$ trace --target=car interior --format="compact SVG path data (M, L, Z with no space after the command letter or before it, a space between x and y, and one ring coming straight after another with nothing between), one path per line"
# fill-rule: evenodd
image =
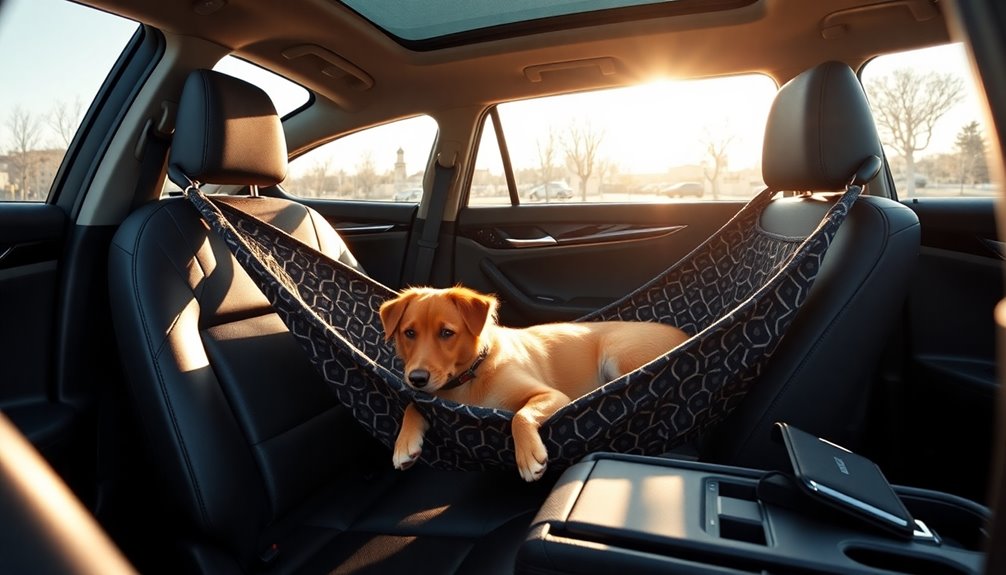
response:
M498 5L318 0L294 3L235 0L189 2L45 0L125 22L125 39L59 153L44 195L30 201L24 158L43 156L0 140L0 224L0 505L0 573L544 573L665 572L996 573L1004 560L999 501L1002 451L996 306L1002 297L1004 252L997 227L1002 178L1006 9L996 3L921 0L689 0ZM393 289L463 285L501 298L500 323L513 327L576 319L620 298L687 256L746 205L750 187L779 192L758 222L761 232L796 241L807 237L869 159L881 160L834 238L812 288L754 386L709 428L663 453L588 453L581 462L527 483L513 470L393 469L390 449L366 432L325 381L268 299L184 195L191 185ZM511 132L521 103L646 85L654 80L715 81L744 75L770 79L772 91L757 119L756 169L742 173L740 135L722 139L733 160L706 133L701 154L647 179L582 156L595 127L619 109L593 109L552 148L553 131L523 151ZM965 195L965 165L955 155L943 183L919 151L916 186L903 182L913 154L884 139L892 133L864 71L886 55L957 44L964 46L978 89L988 173ZM777 434L782 421L875 462L920 526L903 541L807 500L788 474L798 463ZM312 153L417 116L434 119L431 145L419 154L393 139L382 149L397 162L381 177L369 153L338 159L357 171L322 164ZM218 65L229 57L282 77L305 94L285 109L259 76L236 77ZM13 19L28 4L0 4L0 48ZM23 109L16 106L5 125L13 136L24 132ZM528 196L561 184L560 202ZM671 193L665 180L687 182L688 193ZM964 131L948 136L953 150L964 150Z

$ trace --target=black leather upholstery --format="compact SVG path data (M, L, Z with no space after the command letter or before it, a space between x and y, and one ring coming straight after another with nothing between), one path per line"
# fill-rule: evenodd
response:
M780 420L853 448L859 447L872 385L881 356L902 306L919 249L920 227L914 212L896 201L866 195L857 201L835 238L812 290L766 371L732 415L705 438L700 451L703 459L742 466L785 469L789 466L784 449L771 440L772 423ZM829 61L797 77L782 88L773 105L766 130L763 165L765 183L782 190L830 191L842 188L867 157L880 155L880 144L862 88L849 66ZM805 236L836 197L827 193L776 201L762 216L761 226L768 231L792 237Z
M189 202L177 197L138 208L123 222L112 243L109 268L113 316L130 391L145 432L159 490L185 521L177 545L186 572L329 572L340 566L366 572L509 572L523 533L550 485L525 485L515 473L453 473L419 468L400 473L392 469L390 452L365 435L310 366L305 354L223 243L205 225ZM250 85L201 70L186 87L186 97L193 83L209 93L180 102L178 133L168 163L193 180L268 182L282 171L273 160L234 169L229 151L204 149L196 154L184 146L229 146L234 138L195 134L200 125L214 131L232 120L215 114L249 114L248 107L211 104L206 102L254 101L261 93ZM317 249L355 264L340 238L316 212L294 202L265 197L219 197L287 231ZM280 149L277 142L263 142L265 149ZM274 544L279 553L264 563ZM212 94L221 85L225 95Z
M190 180L205 183L267 186L279 184L285 177L287 168L287 150L281 122L269 97L260 90L248 90L249 84L233 77L209 70L195 70L186 80L179 103L168 170L172 181L184 189Z
M865 93L851 68L840 62L827 62L797 76L782 87L774 100L767 122L763 148L762 171L766 185L779 190L810 191L842 189L868 157L883 158L881 145Z

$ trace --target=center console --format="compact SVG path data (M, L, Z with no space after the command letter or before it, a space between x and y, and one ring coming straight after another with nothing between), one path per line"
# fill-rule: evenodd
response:
M921 522L920 529L912 539L899 538L816 502L788 483L787 475L683 460L601 453L592 455L566 470L537 515L517 558L517 572L529 574L563 573L602 574L692 573L696 574L807 573L873 574L880 573L943 574L981 574L989 510L975 503L946 493L899 486L893 488L913 517Z

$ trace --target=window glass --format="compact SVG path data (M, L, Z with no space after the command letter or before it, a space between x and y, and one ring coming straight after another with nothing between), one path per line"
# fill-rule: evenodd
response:
M287 192L300 197L311 198L409 202L418 203L421 198L425 169L437 135L437 124L430 116L420 116L368 129L345 136L314 149L291 162L287 178L282 185Z
M309 91L303 87L281 76L234 56L225 56L212 69L246 81L259 87L268 94L280 117L284 116L307 103L310 97Z
M62 0L5 0L3 4L3 17L0 22L0 76L6 80L0 86L0 201L45 201L61 162L89 106L105 78L138 26L135 22Z
M986 157L988 132L983 125L983 115L964 48L959 43L881 56L868 63L862 71L862 78L884 146L899 198L922 196L997 196L996 190L990 179Z
M501 104L498 108L521 203L616 202L661 202L707 200L747 200L763 187L760 162L765 123L776 89L774 82L763 74L688 81L666 81L633 87L558 96ZM501 157L491 122L487 117L476 163L469 205L509 204Z

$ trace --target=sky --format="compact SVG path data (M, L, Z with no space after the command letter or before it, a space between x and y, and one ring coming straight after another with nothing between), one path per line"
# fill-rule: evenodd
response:
M761 137L775 88L774 82L766 76L747 75L738 77L690 81L659 81L635 87L511 103L500 106L500 113L514 165L533 166L539 164L537 141L546 142L549 128L560 138L569 132L568 125L574 125L603 134L599 155L615 161L623 172L655 173L665 171L672 165L699 164L706 158L704 141L717 141L732 134L730 163L738 168L754 166L760 161Z
M538 143L546 140L549 128L562 137L571 121L604 133L601 153L613 159L623 171L654 173L675 165L700 163L705 158L703 141L720 139L725 132L733 135L729 148L730 168L756 167L759 162L764 121L776 87L767 77L751 76L687 82L660 81L633 88L506 104L500 110L515 166L532 167L538 165ZM41 121L44 145L57 141L54 131L47 127L47 117L58 102L89 104L105 76L136 28L133 22L60 0L5 0L0 21L0 74L5 80L0 87L0 153L10 150L9 115L15 105L33 113ZM427 119L406 123L399 134L387 129L356 136L355 148L336 144L314 156L327 156L332 168L353 171L363 158L360 149L370 150L379 172L392 168L396 148L404 148L410 173L420 168L426 160L434 123ZM867 65L864 79L913 63L957 74L967 69L961 47L942 47L899 56L884 56ZM272 95L281 114L298 107L305 97L305 91L252 66L231 60L220 63L217 69L253 80ZM940 122L931 147L918 156L953 150L955 136L962 125L977 119L977 103L968 83L968 95ZM499 174L499 160L482 161L483 166ZM318 159L305 159L295 172Z
M0 150L6 152L9 148L8 121L10 110L17 106L40 117L49 113L58 100L71 103L79 99L85 108L91 102L107 73L137 28L136 23L88 8L60 0L5 0L0 11L0 78L4 79L0 88ZM56 137L46 129L43 146Z

